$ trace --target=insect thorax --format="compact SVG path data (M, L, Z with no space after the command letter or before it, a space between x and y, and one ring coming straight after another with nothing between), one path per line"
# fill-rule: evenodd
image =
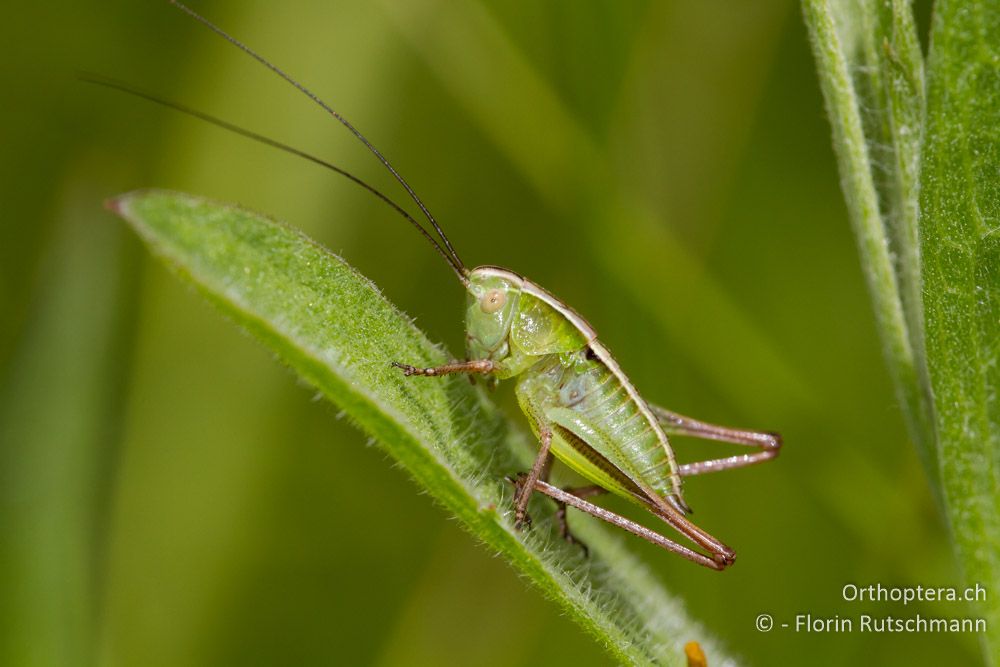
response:
M501 379L518 375L548 355L570 353L585 349L590 341L589 331L583 331L575 320L568 317L557 301L531 283L506 270L493 267L481 267L470 273L466 319L468 354L471 359L489 359L503 364L503 371L497 374Z

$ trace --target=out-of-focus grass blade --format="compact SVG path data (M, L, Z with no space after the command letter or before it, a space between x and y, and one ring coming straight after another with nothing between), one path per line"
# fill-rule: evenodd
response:
M589 560L577 549L552 538L545 501L533 508L537 527L524 534L512 529L509 489L502 478L524 466L511 445L519 436L462 377L408 380L388 364L395 359L428 366L446 360L444 352L433 344L362 275L297 232L242 209L176 193L145 191L124 195L113 202L114 209L132 225L156 253L228 315L262 341L301 376L339 406L408 470L418 484L458 517L475 536L498 551L622 661L638 664L681 664L683 642L696 638L723 664L722 651L623 547L621 539L590 523L578 525L593 554ZM331 471L331 478L349 471Z
M3 527L0 560L0 664L47 666L93 663L105 518L108 469L113 468L118 416L115 411L119 373L130 356L122 349L127 325L126 281L117 282L123 255L120 233L103 220L92 189L76 183L70 190L41 265L43 272L32 295L33 307L0 383L0 523Z
M926 326L926 352L935 401L938 448L944 494L954 538L967 582L979 582L991 592L979 609L987 616L987 653L994 664L1000 664L1000 598L994 592L1000 589L1000 402L1000 358L1000 244L996 233L1000 222L1000 8L994 2L936 2L928 64L926 125L921 173L921 244Z

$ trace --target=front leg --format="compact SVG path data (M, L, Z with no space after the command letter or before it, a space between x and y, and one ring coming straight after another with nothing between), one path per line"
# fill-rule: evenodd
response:
M421 368L393 361L391 365L402 370L405 376L438 376L456 373L482 374L487 375L494 373L497 369L497 365L494 361L487 359L482 360L454 361L437 367Z

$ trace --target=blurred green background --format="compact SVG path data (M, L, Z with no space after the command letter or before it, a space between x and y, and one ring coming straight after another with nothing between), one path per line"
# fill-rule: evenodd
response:
M227 664L518 665L607 664L604 651L416 490L405 474L265 352L165 271L100 204L107 196L146 185L172 188L245 204L302 228L367 274L435 339L461 351L463 296L443 262L386 208L347 182L306 163L149 104L75 81L76 69L114 76L316 152L403 199L372 157L337 124L264 69L163 2L62 2L12 5L2 26L0 309L0 665L222 665ZM648 399L703 419L783 431L787 448L773 465L690 481L686 494L699 522L738 550L738 566L719 576L635 541L631 543L708 628L749 664L976 664L979 648L969 636L758 633L753 620L762 611L790 623L798 613L855 618L860 612L961 616L970 613L959 604L851 604L840 598L844 584L959 585L945 528L892 396L838 186L828 130L796 2L638 2L267 2L199 2L194 6L294 74L357 124L409 179L444 225L468 264L499 264L524 273L565 299L588 318ZM677 442L681 460L708 457L718 445ZM514 410L507 387L497 397Z

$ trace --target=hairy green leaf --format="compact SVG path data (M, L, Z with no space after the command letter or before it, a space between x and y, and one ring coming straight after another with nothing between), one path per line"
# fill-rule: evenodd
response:
M949 517L960 560L969 582L980 582L991 592L983 607L990 629L988 649L994 664L1000 663L1000 537L1000 428L998 346L1000 339L1000 281L1000 246L996 232L1000 223L1000 27L1000 8L993 2L938 2L928 62L928 89L925 137L921 176L921 238L928 366L934 390L940 464Z
M727 661L721 649L625 548L622 538L579 516L576 529L592 549L590 556L552 536L550 503L540 498L532 508L536 526L529 532L518 532L512 526L511 489L502 478L525 468L526 441L463 377L405 378L388 364L394 360L428 366L445 361L448 355L432 343L367 280L347 264L292 229L238 208L176 193L145 191L120 196L111 205L173 269L190 281L224 312L262 341L303 378L339 406L409 472L417 483L463 522L469 531L493 550L498 551L622 661L637 664L682 664L684 642L698 639L718 665Z
M926 75L909 5L905 0L805 0L804 7L831 122L848 206L855 229L889 363L913 433L942 496L966 582L983 584L990 592L1000 589L1000 410L997 406L1000 340L1000 248L996 234L1000 206L1000 10L993 2L937 2ZM991 592L976 611L986 617L985 651L992 664L1000 663L1000 603Z
M923 66L913 18L906 0L804 0L803 7L818 67L819 79L830 119L843 188L888 365L911 436L916 443L932 480L937 481L930 394L923 357L919 254L917 243L918 176L923 103Z

